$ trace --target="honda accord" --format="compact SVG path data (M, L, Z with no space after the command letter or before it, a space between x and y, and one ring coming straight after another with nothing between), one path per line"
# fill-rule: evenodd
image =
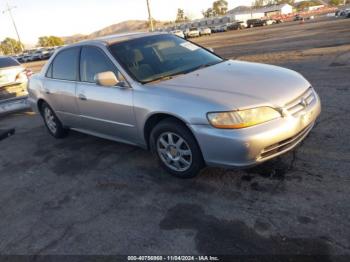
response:
M64 137L69 129L112 140L139 146L151 150L157 157L160 163L169 173L182 178L194 177L205 166L219 166L236 168L249 167L276 157L296 147L310 132L321 110L320 99L311 85L304 77L294 71L275 66L224 59L207 49L176 36L164 33L136 33L112 36L83 42L61 48L51 58L40 73L31 78L29 84L29 100L34 110L41 114L49 133L58 139Z

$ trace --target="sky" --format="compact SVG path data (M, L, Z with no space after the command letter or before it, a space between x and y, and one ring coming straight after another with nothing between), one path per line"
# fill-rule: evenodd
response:
M11 6L17 7L12 10L13 14L22 42L27 45L33 45L37 43L38 37L47 35L64 36L69 36L75 34L88 34L113 24L132 19L145 20L148 18L146 0L7 0L0 0L0 42L6 37L11 37L16 38L16 34L8 13L3 14L2 12L6 7L6 1ZM200 18L202 10L209 8L214 0L150 0L152 15L154 19L164 21L175 20L177 9L182 8L193 18ZM249 5L254 0L228 0L229 6L229 10L239 5Z

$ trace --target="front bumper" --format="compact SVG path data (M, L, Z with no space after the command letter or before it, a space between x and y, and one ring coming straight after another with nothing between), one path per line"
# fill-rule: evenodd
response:
M319 98L315 92L315 100L297 116L290 114L275 120L270 121L259 125L247 128L234 130L220 129L215 128L209 125L190 125L202 151L205 162L209 166L237 167L238 168L250 167L268 160L287 152L297 146L308 134L312 129L317 118L321 111L321 104Z

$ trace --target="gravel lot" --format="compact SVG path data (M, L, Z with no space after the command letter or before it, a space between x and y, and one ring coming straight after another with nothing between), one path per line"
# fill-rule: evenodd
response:
M321 254L325 260L340 261L332 255L350 254L350 174L350 19L332 19L317 20L306 24L292 23L214 35L195 40L225 57L280 65L300 72L311 82L322 98L323 111L317 125L306 140L296 150L268 163L249 170L238 171L208 168L196 179L182 180L171 177L162 171L149 153L138 148L72 132L65 140L56 140L47 133L39 116L29 112L14 114L1 118L0 127L16 127L16 134L10 138L0 141L0 211L0 254L9 254L171 254Z

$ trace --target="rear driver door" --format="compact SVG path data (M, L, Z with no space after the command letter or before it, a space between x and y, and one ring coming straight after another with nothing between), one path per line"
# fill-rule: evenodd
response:
M71 47L73 48L68 48L61 51L57 54L47 70L45 81L43 88L45 99L53 109L64 124L73 128L79 128L79 115L78 106L76 100L76 84L78 77L80 47Z

